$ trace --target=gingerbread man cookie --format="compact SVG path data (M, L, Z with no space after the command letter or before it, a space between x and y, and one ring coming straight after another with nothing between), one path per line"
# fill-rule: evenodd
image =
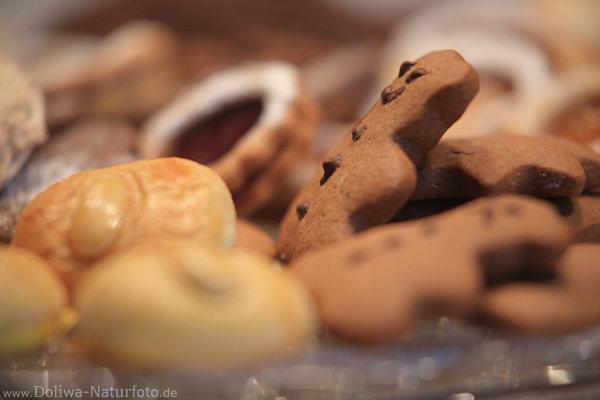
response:
M322 163L323 171L319 171L295 199L284 218L279 233L278 253L280 258L287 262L312 248L335 242L350 235L386 221L394 215L410 197L416 185L416 167L425 153L435 146L443 133L460 117L478 89L478 76L469 64L454 50L446 50L429 54L414 62L406 62L401 65L398 78L381 92L381 98L337 147L328 156Z
M548 137L529 137L509 135L496 135L479 138L461 139L446 139L441 142L425 156L419 166L417 187L412 197L413 200L445 198L469 199L493 193L509 192L544 197L572 196L600 186L600 154L576 142Z
M486 286L518 276L547 276L551 273L554 262L566 248L570 238L567 230L555 210L545 202L518 195L504 195L497 197L479 199L437 216L407 223L387 224L353 236L337 244L309 252L291 263L290 272L304 281L316 300L324 326L339 336L365 343L381 343L398 341L416 319L433 315L469 316L473 314Z

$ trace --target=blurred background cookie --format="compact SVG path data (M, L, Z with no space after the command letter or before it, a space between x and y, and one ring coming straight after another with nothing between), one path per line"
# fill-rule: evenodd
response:
M51 128L62 126L83 116L96 116L125 117L140 121L171 97L179 87L181 80L175 60L177 56L178 45L174 36L167 26L148 21L133 21L111 32L105 38L87 34L37 33L38 37L29 37L9 43L9 50L13 49L34 81L40 86L45 98L47 112L46 121Z
M0 52L0 189L21 168L35 147L46 140L47 136L44 115L44 105L42 95L38 88L32 81L10 57Z
M417 57L433 49L454 48L470 61L481 77L481 90L463 119L450 129L446 138L457 136L474 136L502 132L510 132L524 134L540 134L533 125L544 109L546 87L556 84L572 71L598 62L598 43L589 32L589 26L597 23L598 6L592 1L579 1L573 8L561 6L559 1L494 1L484 3L468 1L437 1L418 9L414 13L397 25L383 49L379 70L379 82L385 82L394 72L395 65L403 59ZM577 13L579 21L573 25L573 13Z

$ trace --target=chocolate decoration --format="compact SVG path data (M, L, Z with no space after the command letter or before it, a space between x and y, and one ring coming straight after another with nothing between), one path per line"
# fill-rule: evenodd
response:
M398 97L398 96L404 92L405 88L406 87L401 87L394 91L392 86L387 86L381 93L381 100L383 105L384 105L392 101Z
M323 162L322 167L323 165L324 174L320 181L320 185L323 185L331 176L335 171L341 164L342 160L342 154L340 153L335 156L328 159Z
M300 204L296 207L296 210L298 218L300 221L306 214L310 206L310 202L307 201Z
M416 64L416 62L410 61L406 61L402 63L399 69L398 79L399 78L400 78Z
M352 131L352 138L353 142L357 142L366 130L367 128L367 124L366 124L359 127L354 128Z
M427 72L424 68L418 68L409 74L405 81L407 84L424 75L428 73Z

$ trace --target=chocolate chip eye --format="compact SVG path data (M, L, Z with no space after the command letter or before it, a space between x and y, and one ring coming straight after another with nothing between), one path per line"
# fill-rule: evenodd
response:
M354 142L358 141L367 128L367 124L366 124L359 127L354 128L352 131L352 138L353 142Z
M424 68L418 68L409 74L405 81L407 84L424 75L428 73L427 72Z
M434 234L436 230L434 225L432 221L430 219L426 219L422 221L423 235L425 236L429 236Z
M341 153L324 161L322 165L324 172L324 174L320 181L320 185L323 185L331 176L341 164L342 160L342 155Z
M386 86L381 93L381 100L383 105L384 105L392 101L402 94L405 89L405 87L401 87L395 90L394 90L392 86Z
M402 242L399 236L390 236L386 238L385 238L383 242L383 246L387 249L388 249L392 250L397 248L399 248Z
M508 215L512 216L516 216L520 215L521 210L520 207L516 204L508 204L506 207L506 211Z
M347 266L350 267L357 267L361 264L366 260L368 259L369 255L364 249L357 249L348 254L347 259Z
M402 63L399 70L398 78L400 78L409 70L413 67L416 63L412 61L406 61Z
M309 201L305 201L305 202L300 203L296 208L297 215L299 220L301 220L306 214L307 213L310 206L310 202Z
M481 210L480 209L480 214L482 218L482 222L487 224L491 223L494 217L494 212L492 208L490 207L488 207Z

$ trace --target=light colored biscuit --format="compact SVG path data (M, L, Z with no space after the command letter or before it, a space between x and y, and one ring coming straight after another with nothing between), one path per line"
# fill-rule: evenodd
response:
M6 246L0 246L0 304L0 355L15 353L42 346L44 339L50 336L57 336L63 334L74 325L77 317L73 311L69 308L67 291L60 279L45 261L31 252Z
M48 260L58 269L70 285L76 277L79 270L111 252L139 243L155 241L170 238L187 238L219 246L230 247L234 244L236 215L230 193L224 183L214 171L193 161L176 158L137 161L75 174L51 186L39 195L25 208L18 221L12 245L30 249Z
M276 267L266 258L251 254L200 246L196 243L173 241L134 248L107 258L87 270L78 283L74 295L76 308L82 315L77 337L85 348L95 356L138 367L161 368L182 368L212 372L242 368L283 358L303 344L316 330L315 314L310 297L301 284Z
M465 317L473 315L486 285L520 275L545 276L552 270L554 260L562 254L570 239L566 228L555 210L546 202L516 195L502 195L498 197L478 199L440 215L411 222L390 224L371 229L324 248L310 251L290 264L290 272L304 281L315 298L324 326L335 334L358 342L379 343L399 341L418 318L446 315Z
M381 98L355 127L329 155L322 163L323 171L319 171L298 195L286 213L279 232L278 254L281 259L287 262L310 249L333 243L362 230L383 223L392 217L412 195L417 181L416 167L425 153L434 147L446 129L460 117L478 89L478 76L469 64L455 51L445 50L432 53L414 62L406 62L401 65L398 78L381 92Z

